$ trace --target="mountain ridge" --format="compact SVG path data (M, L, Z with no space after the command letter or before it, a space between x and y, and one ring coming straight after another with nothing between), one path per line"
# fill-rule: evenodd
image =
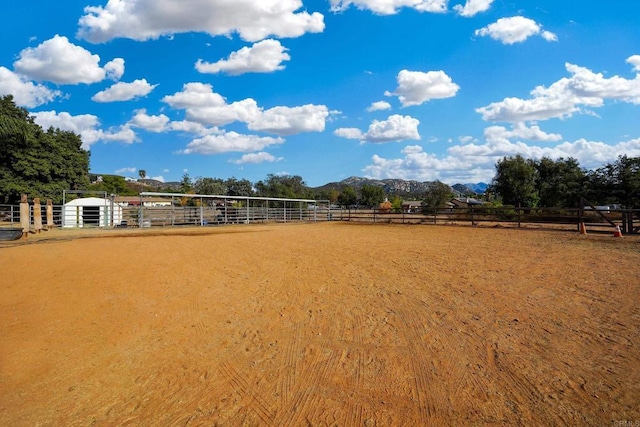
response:
M435 181L426 181L422 182L415 180L391 179L381 179L383 180L352 176L341 181L328 183L323 186L312 188L317 191L328 190L335 190L340 191L346 187L352 187L359 191L364 185L381 186L387 195L396 195L402 197L407 197L412 196L418 198L422 197L425 192L429 190ZM458 196L483 194L488 186L486 183L480 182L481 183L459 184L455 184L450 186L453 192Z

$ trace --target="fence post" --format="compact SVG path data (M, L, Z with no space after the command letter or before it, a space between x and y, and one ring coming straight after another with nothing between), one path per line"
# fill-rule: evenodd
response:
M577 231L580 232L581 225L583 222L584 221L583 216L583 208L585 204L585 199L582 197L581 196L580 203L578 213L579 216L578 221L577 227Z
M26 194L22 194L20 204L20 223L23 231L21 236L28 238L28 234L30 230L30 210Z
M36 234L40 233L43 227L42 226L42 210L40 200L40 198L34 198L33 201L33 217L34 229Z
M47 230L51 230L52 229L54 224L53 217L53 204L51 199L47 199L46 212L46 218Z
M623 213L623 229L622 231L624 235L632 234L633 230L632 221L632 212L630 209L624 212Z

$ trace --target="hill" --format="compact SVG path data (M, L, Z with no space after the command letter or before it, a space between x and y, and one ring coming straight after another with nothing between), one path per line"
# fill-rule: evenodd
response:
M404 199L419 199L423 197L425 192L434 184L428 181L422 182L413 180L391 179L378 180L374 179L352 176L341 181L329 183L312 189L316 191L322 191L335 190L340 191L344 188L349 186L358 191L365 185L377 186L382 187L386 194L393 196L398 196ZM486 188L487 184L482 183L476 184L456 184L451 187L453 192L459 196L477 194L482 194Z

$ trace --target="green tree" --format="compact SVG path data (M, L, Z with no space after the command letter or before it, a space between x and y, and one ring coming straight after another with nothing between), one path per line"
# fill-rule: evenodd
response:
M45 131L35 123L26 110L15 105L11 95L0 97L0 201L7 203L18 203L22 192L32 197L50 198L57 203L61 202L63 190L76 189L86 189L88 185L89 152L83 149L80 137L76 133L51 128Z
M331 188L333 189L325 189L318 191L317 191L313 194L312 194L310 198L313 198L317 200L327 200L332 204L336 203L337 200L340 193L338 190Z
M256 183L256 194L262 197L289 198L310 198L311 191L306 185L302 177L295 175L288 175L280 176L272 174L269 174L266 180Z
M355 190L352 186L348 186L343 188L340 194L337 199L337 203L341 206L346 207L354 206L357 202L357 195Z
M104 191L108 194L115 194L124 196L137 194L135 190L131 189L128 185L124 177L113 175L102 175L102 181L90 185L89 189L96 191Z
M146 170L141 170L143 169L139 170L139 175L140 179L145 179L147 175Z
M423 198L422 205L423 209L429 209L440 208L445 207L447 202L451 200L454 196L454 192L453 192L451 187L448 185L439 181L434 181L429 187L429 188L425 193Z
M225 184L223 180L218 178L198 177L193 185L196 193L203 195L226 195L227 189Z
M599 204L620 204L626 208L640 208L640 157L629 157L625 155L620 157L614 162L606 165L588 174L588 186L587 197L592 203Z
M519 207L536 207L538 200L538 195L536 190L537 172L535 162L531 160L526 160L519 154L514 157L505 157L496 163L496 173L492 183L492 189L501 197L504 204Z
M547 157L543 157L540 161L535 162L537 173L536 179L537 181L536 186L539 198L538 206L545 207L578 207L580 199L584 195L586 176L585 172L579 165L578 160L571 158L566 159L562 158L555 161Z
M253 186L251 182L246 179L236 179L235 177L231 177L225 181L225 185L227 189L227 195L232 196L242 196L249 197L254 195Z
M185 172L182 177L181 181L180 182L180 191L184 194L193 194L193 183L188 173L186 172Z
M377 207L384 201L385 197L385 193L383 188L379 186L365 184L362 186L361 191L360 204L370 208Z
M403 199L397 195L393 197L393 199L391 200L392 206L392 210L393 208L394 212L402 212Z

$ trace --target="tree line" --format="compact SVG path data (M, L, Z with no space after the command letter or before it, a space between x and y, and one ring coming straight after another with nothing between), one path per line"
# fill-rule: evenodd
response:
M89 161L89 152L83 149L80 136L72 132L51 128L46 131L36 124L26 109L17 107L11 95L0 97L0 203L18 203L22 193L27 194L31 197L51 198L55 202L60 202L63 190L76 189L86 189L89 185L88 175Z
M496 174L488 190L487 198L496 197L502 204L520 207L557 207L578 208L583 197L594 205L619 205L623 208L640 208L640 157L619 156L617 160L594 170L587 170L581 167L576 159L571 158L554 160L547 157L538 160L526 159L520 155L504 157L496 163Z

